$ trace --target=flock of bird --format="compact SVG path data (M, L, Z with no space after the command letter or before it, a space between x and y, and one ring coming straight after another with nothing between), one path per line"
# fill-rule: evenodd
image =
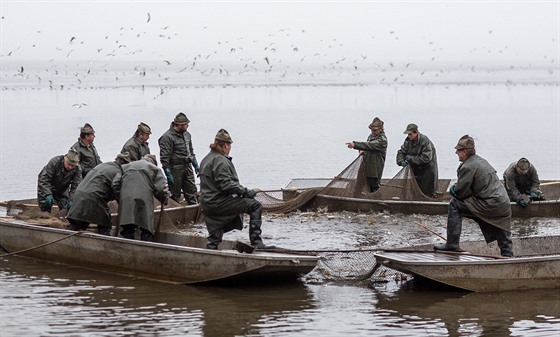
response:
M64 44L53 46L58 56L39 62L43 67L37 68L20 65L14 73L2 68L3 83L33 83L55 89L78 86L92 86L100 81L112 83L116 86L129 85L157 85L162 89L155 99L165 94L165 88L175 85L198 83L242 83L246 81L259 81L265 84L310 84L326 83L325 78L336 84L375 84L390 85L403 83L412 84L450 83L466 73L482 72L490 76L495 70L479 68L475 63L470 64L466 61L453 67L446 67L446 47L431 40L422 41L422 50L416 49L398 61L382 60L381 53L369 52L378 44L395 48L395 55L403 55L398 50L406 50L407 39L393 30L363 37L366 42L361 51L356 51L355 46L349 48L341 38L326 38L314 39L306 29L278 29L268 34L263 33L259 39L239 38L215 41L212 47L189 46L190 53L179 59L171 59L166 50L172 50L185 43L182 37L186 32L176 31L170 26L155 27L148 12L142 29L124 26L112 34L101 34L96 41L86 41L76 35L70 35ZM501 55L514 52L505 44L494 49L484 46L471 48L468 52L473 55ZM28 40L28 45L21 45L0 56L5 62L10 58L16 59L25 52L32 53L37 44ZM542 57L550 65L546 67L550 82L556 82L558 67L557 60L549 56ZM512 70L520 69L519 64L501 66ZM7 80L6 76L12 76L11 82ZM77 109L85 106L77 103ZM204 32L209 27L200 27ZM7 86L3 84L1 89L6 90ZM207 78L218 78L212 82ZM493 34L493 30L488 30L489 35ZM515 83L508 80L506 84Z

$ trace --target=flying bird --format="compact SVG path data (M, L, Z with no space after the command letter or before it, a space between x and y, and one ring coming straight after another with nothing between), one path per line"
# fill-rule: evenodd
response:
M69 42L71 44L76 38L73 36L72 36Z
M172 64L171 63L170 61L164 60L162 61L164 62L168 65Z
M148 11L147 16L148 16L147 23L149 23L151 19L150 13Z

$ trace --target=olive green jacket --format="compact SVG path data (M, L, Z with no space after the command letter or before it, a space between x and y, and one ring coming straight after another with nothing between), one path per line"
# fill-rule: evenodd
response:
M532 191L538 195L543 194L540 190L540 182L537 171L532 164L529 169L526 175L519 175L516 170L517 162L512 162L505 171L503 176L505 187L508 193L510 200L516 202L521 199L522 194L530 195Z
M138 139L137 137L133 136L125 143L120 153L128 152L130 157L130 161L136 161L141 159L145 155L150 153L149 144Z
M154 197L163 203L168 195L167 181L162 171L156 166L145 160L138 160L122 166L123 173L118 173L112 181L112 188L119 201L119 225L134 224L154 234L155 234L154 215Z
M78 186L74 194L72 206L69 211L67 217L71 219L93 223L105 227L111 227L111 218L108 206L107 204L115 198L111 185L114 178L117 174L121 173L121 166L115 162L107 162L97 166L90 171Z
M201 202L205 215L205 221L209 231L224 227L229 228L242 229L243 213L246 207L245 203L235 201L234 199L241 201L245 195L246 188L240 184L235 168L230 158L217 151L211 150L202 160L200 166L200 180Z
M505 188L499 179L494 168L484 159L477 155L472 155L463 162L459 167L457 171L458 178L456 186L457 199L464 201L470 211L475 215L486 222L496 227L509 231L511 231L511 208L510 201Z
M80 166L82 170L82 177L85 177L89 171L102 162L95 147L93 143L89 145L89 146L85 144L81 138L78 138L78 141L71 146L79 153L80 159Z
M37 195L39 203L48 195L52 195L56 200L72 198L76 189L82 180L82 174L80 166L76 166L71 171L67 171L64 166L64 155L60 155L52 158L41 171L38 176L38 182Z
M170 127L158 140L160 151L160 161L164 169L175 166L191 164L195 156L194 149L192 143L191 134L187 131L180 133L176 132L172 123Z
M383 132L376 136L372 132L368 137L366 142L358 142L354 141L354 149L363 151L363 159L365 164L366 174L367 177L382 179L388 143L385 133Z
M406 137L403 144L397 153L396 160L398 166L400 163L408 157L408 161L412 168L418 185L424 194L429 196L436 192L438 187L438 171L437 156L435 147L428 137L418 132L418 137L413 142Z

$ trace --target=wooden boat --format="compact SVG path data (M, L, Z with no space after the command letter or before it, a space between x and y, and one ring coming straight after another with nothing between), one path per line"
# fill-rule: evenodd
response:
M392 213L415 214L440 215L447 214L448 210L449 201L451 197L447 191L450 185L455 182L450 179L439 179L439 198L433 198L433 201L410 201L391 199L370 199L364 196L363 198L344 197L329 195L319 192L325 186L332 180L330 179L319 178L315 179L293 179L283 187L284 190L289 191L297 190L307 188L315 188L319 190L317 195L299 209L306 211L316 211L320 209L325 209L331 212L349 211L350 212L379 212L388 211ZM523 208L513 202L511 203L512 211L512 217L517 218L548 217L560 217L560 182L556 181L541 181L541 188L547 200L530 202L529 207ZM388 183L389 179L383 179L381 185Z
M559 236L531 237L514 239L514 258L504 258L496 255L500 251L495 242L489 245L482 241L465 242L461 243L461 248L467 252L433 252L433 245L427 245L405 248L397 250L387 250L375 254L377 263L392 269L424 279L430 280L465 290L480 292L539 289L560 288L560 235Z
M261 283L282 280L294 280L315 268L319 257L297 254L266 252L256 250L250 254L238 252L235 248L238 243L230 241L224 241L217 250L205 250L206 238L197 236L162 232L155 243L100 235L89 232L76 232L17 221L11 217L0 218L0 246L9 253L13 252L20 256L83 267L101 271L178 284L209 283L229 284L233 283L257 281Z

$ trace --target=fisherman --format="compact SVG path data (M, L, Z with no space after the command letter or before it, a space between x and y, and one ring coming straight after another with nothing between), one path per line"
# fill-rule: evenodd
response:
M263 243L261 236L262 214L262 206L260 202L254 199L257 193L255 189L248 189L240 184L235 168L229 156L233 142L228 132L220 128L215 137L214 143L210 144L210 151L201 162L200 176L201 198L201 204L203 208L206 225L209 233L207 247L209 249L217 249L222 240L223 234L235 229L241 230L243 226L243 214L249 214L249 236L251 245L258 249L274 248L274 246L268 246Z
M38 176L37 200L41 211L50 212L53 205L57 205L60 210L70 208L72 204L71 201L75 191L82 179L82 171L81 173L79 154L74 148L70 148L67 154L53 157L41 171Z
M408 124L404 134L407 134L403 144L397 153L396 159L397 165L406 167L410 164L417 183L419 187L426 196L434 197L438 187L438 168L436 150L434 145L426 135L419 133L417 124Z
M102 163L91 170L78 186L74 194L72 206L69 211L67 217L70 224L69 229L75 231L86 230L91 222L97 224L97 233L104 235L110 235L111 225L111 218L108 203L115 198L111 185L114 177L122 171L122 165L130 163L130 159L129 154L125 152L118 155L113 162Z
M359 155L363 155L363 159L365 166L367 181L370 191L373 192L379 190L384 167L388 142L384 130L384 122L377 117L376 116L369 126L371 133L368 137L366 142L361 142L351 141L346 143L347 148L359 150Z
M124 145L120 153L128 152L130 157L130 161L136 161L141 159L145 155L150 153L149 145L147 141L150 137L151 133L151 128L146 124L141 121L134 134Z
M462 229L462 216L470 218L478 223L487 243L497 240L498 245L502 256L513 257L513 246L511 238L511 208L506 189L500 181L494 168L484 159L476 154L474 138L466 135L461 137L455 147L457 156L461 162L457 171L458 178L456 184L452 185L450 189L451 198L448 210L447 233L447 243L434 246L434 250L453 251L460 251L459 241Z
M525 158L522 158L515 162L511 163L504 173L503 177L506 190L511 201L515 202L524 208L528 206L528 200L533 201L544 200L544 195L540 189L540 182L536 168Z
M193 168L195 173L199 174L199 166L194 151L191 138L191 134L187 131L190 121L184 113L180 112L175 117L169 128L158 140L160 148L160 158L167 180L171 193L171 198L179 203L182 191L189 205L197 204L197 190Z
M95 132L93 128L90 124L86 123L80 130L80 135L77 142L71 146L79 152L80 158L80 164L82 172L82 178L86 176L89 172L89 171L102 162L95 147L93 143L95 138Z
M136 229L140 226L141 233L140 237L142 241L153 241L156 233L154 223L154 197L160 201L164 206L168 201L168 190L165 177L162 172L157 166L157 161L155 156L151 154L146 154L141 160L132 162L122 166L122 171L117 174L113 180L112 185L113 190L119 203L119 226L123 229L120 233L124 238L133 239Z

